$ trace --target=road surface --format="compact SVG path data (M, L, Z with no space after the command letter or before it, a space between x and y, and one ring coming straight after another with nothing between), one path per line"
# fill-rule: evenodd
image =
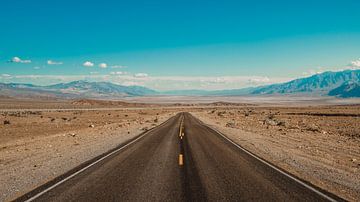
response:
M248 153L188 113L180 113L161 125L151 130L117 150L77 171L47 185L39 188L18 199L18 201L144 201L328 201L341 199L329 193L323 192L312 186L308 185L281 171Z

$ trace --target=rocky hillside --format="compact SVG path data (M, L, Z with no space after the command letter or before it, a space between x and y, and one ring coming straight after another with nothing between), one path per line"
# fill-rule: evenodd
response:
M326 72L308 77L294 80L284 83L280 84L276 84L260 87L251 92L254 94L292 94L296 93L317 94L326 95L332 90L339 87L347 82L354 82L356 83L360 81L360 70L346 70L339 72Z
M330 96L336 96L345 98L352 97L360 97L360 83L352 82L349 82L345 83L339 87L332 90L329 93Z
M0 95L5 96L16 97L39 98L116 98L130 96L136 96L153 95L158 93L153 90L144 87L138 86L124 86L111 83L107 82L96 82L78 81L74 81L69 83L63 83L47 86L38 86L30 84L22 84L14 83L6 84L0 83Z
M169 95L183 95L218 96L226 96L253 95L267 95L276 94L280 95L285 94L296 94L319 95L326 95L344 97L360 97L356 90L354 84L360 82L360 70L344 70L346 71L334 72L326 72L308 77L304 78L296 79L285 83L275 84L257 87L244 88L240 89L220 90L213 91L199 90L185 90L169 91L163 93ZM342 85L344 85L349 82L354 83L346 87ZM337 92L340 90L344 90L344 93ZM332 92L335 88L337 91Z

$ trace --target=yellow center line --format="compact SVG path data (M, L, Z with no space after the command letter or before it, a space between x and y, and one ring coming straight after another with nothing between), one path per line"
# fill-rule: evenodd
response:
M180 124L179 131L179 136L180 138L183 132L184 126L183 127L183 122L184 118L182 117Z
M179 165L182 166L183 164L183 155L181 153L179 156Z
M179 135L180 139L182 140L184 135L184 131L183 133L184 127L184 119L183 115L180 122ZM179 166L183 166L184 162L183 159L183 154L179 154L179 158L178 160Z

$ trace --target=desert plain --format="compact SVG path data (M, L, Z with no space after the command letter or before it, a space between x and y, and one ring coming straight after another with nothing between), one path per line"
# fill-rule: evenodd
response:
M151 98L127 99L120 101L82 100L25 100L5 98L0 98L0 201L7 201L12 200L61 175L83 163L92 159L108 151L150 129L162 123L179 112L189 112L205 123L221 132L244 148L286 171L325 190L333 193L349 201L360 201L360 101L356 99L328 99L320 100L308 98L243 98L175 97L169 98L149 97Z

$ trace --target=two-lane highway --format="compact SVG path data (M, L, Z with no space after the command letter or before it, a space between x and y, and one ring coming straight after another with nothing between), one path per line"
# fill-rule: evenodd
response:
M163 124L148 132L134 141L108 156L61 180L23 196L18 200L53 201L318 201L341 200L341 199L329 193L322 192L310 185L304 183L251 155L188 113L180 113L173 117Z

